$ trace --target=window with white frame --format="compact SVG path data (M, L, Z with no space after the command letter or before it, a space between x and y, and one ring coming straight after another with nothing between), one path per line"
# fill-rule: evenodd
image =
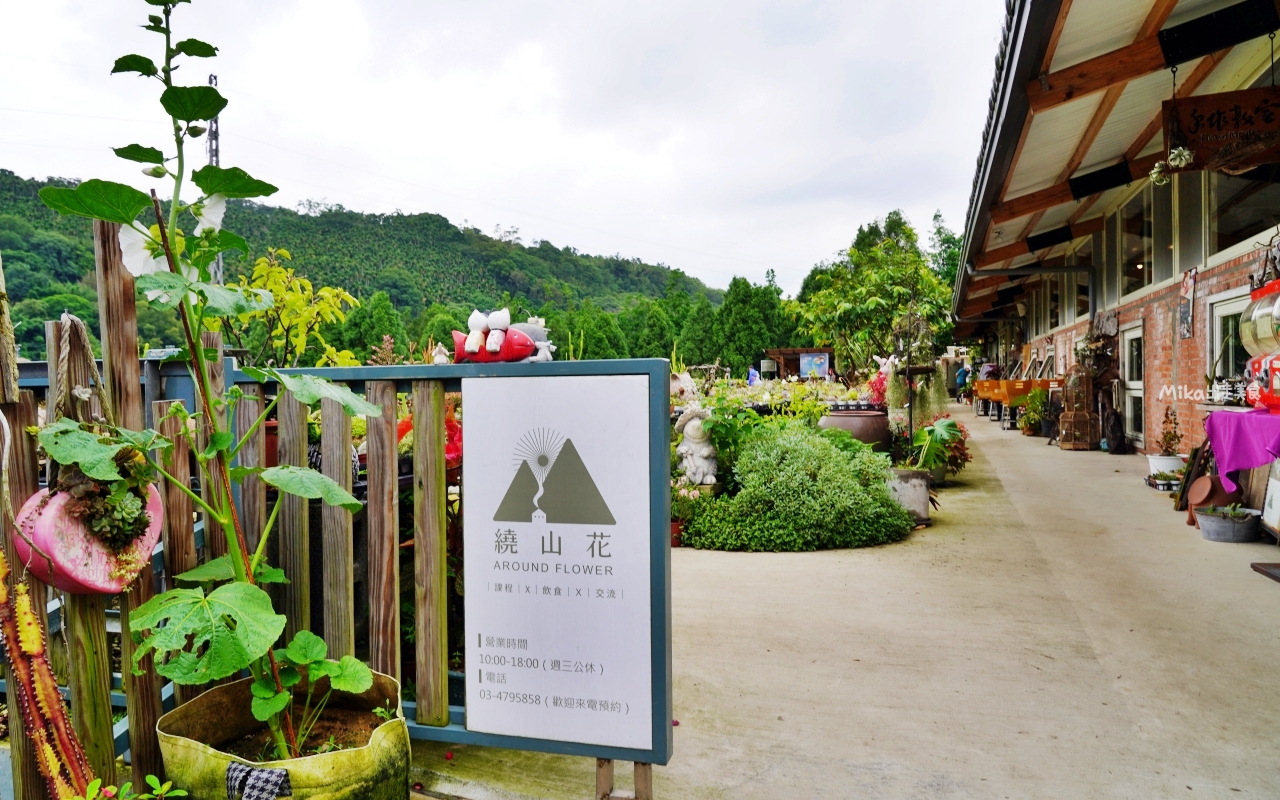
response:
M1239 333L1239 317L1249 303L1250 299L1246 287L1241 287L1241 293L1238 297L1220 299L1210 305L1211 335L1211 347L1209 353L1208 373L1219 379L1238 378L1243 376L1249 357L1242 344Z

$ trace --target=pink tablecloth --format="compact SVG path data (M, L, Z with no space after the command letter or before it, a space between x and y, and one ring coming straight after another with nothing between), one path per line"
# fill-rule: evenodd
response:
M1229 412L1221 411L1209 413L1205 421L1205 429L1215 457L1223 485L1229 492L1237 489L1236 480L1238 472L1271 463L1280 457L1280 415L1272 414L1265 410L1255 410L1248 412Z

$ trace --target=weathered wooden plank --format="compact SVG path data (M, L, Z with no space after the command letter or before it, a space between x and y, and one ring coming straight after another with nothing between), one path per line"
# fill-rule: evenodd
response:
M351 511L324 503L321 509L324 582L324 635L330 658L338 659L345 655L354 655L355 647L354 627L353 524ZM321 471L349 492L352 486L351 463L351 428L350 419L339 402L326 398L321 401Z
M115 784L115 762L112 713L110 703L111 667L106 628L106 597L97 595L67 595L69 684L73 724L94 772L107 784ZM64 337L59 325L55 335L50 341L58 348L54 352L61 353L65 338L67 387L59 385L60 393L92 385L91 370L93 355L85 349L79 336ZM71 396L67 415L85 421L101 410L96 394L88 403Z
M207 351L211 349L216 350L216 356L208 360L209 388L211 399L214 403L214 413L220 430L227 430L227 415L224 406L219 402L225 389L225 373L223 357L223 346L221 333L214 331L203 331L200 335L202 347ZM217 558L227 554L227 541L221 530L221 526L214 522L206 512L204 516L205 546L209 559ZM201 497L207 503L216 508L215 495L221 493L221 487L205 475L201 475ZM196 442L202 449L208 446L208 426L201 426L200 435Z
M251 553L256 550L267 516L265 485L257 475L248 475L240 481L240 515L247 546ZM243 394L236 407L236 433L239 438L252 426L264 409L263 387L258 383L238 384ZM244 467L265 467L265 425L260 425L247 440L237 455L238 465Z
M177 588L175 576L196 567L198 560L194 531L193 504L189 496L167 480L161 479L161 488L164 507L164 524L162 530L162 539L164 546L165 585L167 589ZM190 487L190 450L188 441L182 434L183 423L177 418L164 419L172 405L182 406L181 400L161 401L153 403L153 419L159 421L157 430L175 443L169 455L162 459L162 466L176 481ZM200 693L201 688L174 684L175 704L181 705Z
M444 455L445 433L444 386L440 381L415 381L413 385L415 581L416 674L417 720L421 725L446 726L449 720L447 673L446 469Z
M13 441L8 469L8 486L12 505L15 511L38 489L38 470L35 441L25 430L28 426L36 424L35 395L29 391L22 391L19 403L0 406L13 433ZM20 732L22 723L19 714L13 713L10 718L10 755L13 778L14 796L15 800L46 800L46 785L39 773L29 739ZM40 617L43 629L47 631L47 587L35 578L28 576L33 608ZM13 545L14 530L6 523L3 544L5 555L11 565L19 564ZM4 672L8 686L16 685L7 663Z
M298 631L310 628L311 609L310 596L310 556L308 503L306 499L286 494L282 502L277 521L280 565L290 582L283 587L284 611L287 618L285 640L291 640ZM281 465L307 466L307 407L285 391L277 406L278 420L278 460Z
M138 348L134 280L124 266L118 240L119 225L95 219L93 226L104 373L104 382L117 425L130 430L143 430L145 421ZM123 682L126 696L132 766L139 776L154 775L164 781L164 771L155 724L161 714L160 677L154 670L151 655L138 663L143 674L139 675L131 668L135 646L130 635L129 615L154 595L154 577L148 565L130 585L121 604L121 649Z
M614 785L614 761L610 759L598 758L596 768L596 785L595 796L596 800L608 800L612 796Z
M634 763L634 770L635 800L653 800L652 771L652 764L639 762Z
M399 597L400 575L399 563L398 466L396 431L397 400L395 382L377 381L365 384L367 401L382 406L382 415L368 417L366 437L368 489L366 513L369 602L369 649L370 665L373 669L400 679L401 659Z

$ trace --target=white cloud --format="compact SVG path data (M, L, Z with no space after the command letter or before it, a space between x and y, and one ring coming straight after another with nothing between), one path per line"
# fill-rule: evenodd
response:
M981 133L1003 4L993 0L942 3L937 0L632 2L586 2L298 0L276 3L198 0L176 10L178 37L196 36L222 48L217 60L188 60L177 76L197 84L212 70L231 103L222 118L223 160L282 187L273 200L287 206L310 197L369 211L435 212L491 231L495 224L520 227L522 237L668 263L721 287L736 273L759 281L770 267L792 293L813 263L848 245L858 225L899 206L923 229L936 208L960 228ZM152 8L137 0L0 2L0 28L10 33L0 64L0 166L27 176L106 177L138 184L135 166L114 159L108 148L135 141L161 147L166 134L156 108L157 85L134 76L108 76L114 57L129 52L154 53L159 39L137 28ZM8 109L115 118L97 120Z

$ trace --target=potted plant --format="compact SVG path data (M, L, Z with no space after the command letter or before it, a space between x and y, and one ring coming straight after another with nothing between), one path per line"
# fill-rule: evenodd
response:
M277 189L239 169L209 165L187 174L184 147L205 132L202 122L215 118L227 103L214 86L176 86L172 79L179 59L214 57L217 48L193 38L174 43L171 15L180 0L153 0L146 30L164 36L161 64L136 53L119 58L113 71L139 74L163 84L161 99L173 137L170 154L137 143L114 150L119 157L144 164L145 175L173 181L166 210L153 190L149 195L125 184L99 180L41 189L40 198L55 211L117 223L124 264L151 302L176 310L186 338L185 352L195 384L195 408L169 407L209 490L203 496L166 473L155 453L173 444L154 431L90 430L65 424L45 431L46 448L60 437L74 437L75 454L64 458L85 468L127 457L142 462L187 496L208 521L204 536L222 536L227 554L175 577L180 586L154 597L130 613L130 634L136 644L131 668L137 673L150 655L157 673L180 685L199 685L247 674L247 678L207 691L161 718L157 726L168 778L196 799L225 796L227 773L232 763L287 769L294 797L406 798L408 781L409 743L397 682L348 655L331 661L320 638L302 630L282 648L275 647L286 623L262 585L287 581L284 571L266 562L267 546L285 493L355 510L363 505L335 481L313 470L292 465L231 469L229 465L286 391L299 402L314 407L323 398L336 402L347 415L380 415L383 411L347 389L314 376L246 367L249 377L282 388L253 423L233 433L226 426L241 395L235 387L221 396L211 391L210 358L198 343L200 332L273 307L273 292L244 283L223 285L211 282L210 265L225 251L250 252L243 238L221 228L228 198L266 197ZM253 552L246 547L247 538L233 502L233 484L253 473L280 493ZM194 202L183 202L182 191L188 179L200 193ZM195 445L195 431L206 432L202 446ZM144 209L154 225L137 221Z
M1180 476L1173 473L1163 472L1159 472L1148 476L1148 484L1154 488L1161 491L1173 491L1178 485L1180 481Z
M1209 541L1239 543L1256 541L1259 537L1259 523L1261 512L1255 509L1242 508L1238 503L1225 506L1206 506L1195 508L1194 512L1204 538Z
M692 518L702 504L713 496L713 485L693 485L683 476L672 482L673 489L672 496L671 546L676 547L682 546L682 537L684 524Z
M929 473L935 486L945 485L946 474L948 470L949 448L952 442L963 437L957 422L945 417L936 420L930 425L915 431L913 446L916 452L915 461L915 468Z
M1183 458L1177 453L1182 439L1176 411L1172 406L1167 406L1162 422L1161 433L1158 443L1160 450L1158 455L1148 455L1149 473L1154 474L1158 472L1173 472L1183 467Z

